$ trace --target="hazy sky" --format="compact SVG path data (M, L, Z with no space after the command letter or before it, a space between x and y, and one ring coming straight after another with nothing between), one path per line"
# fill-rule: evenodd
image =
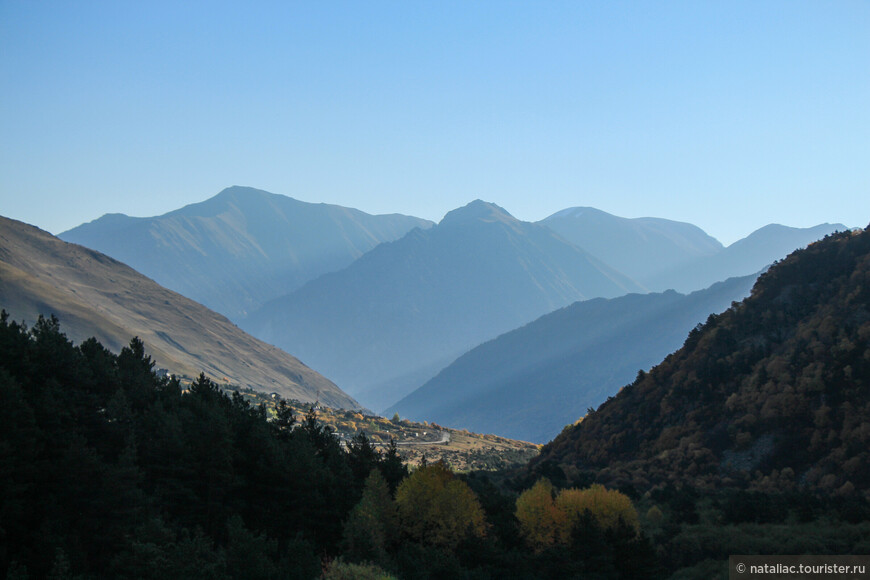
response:
M656 216L693 222L727 244L770 222L807 226L826 221L864 227L870 220L870 1L627 2L555 1L236 2L28 1L0 0L0 213L57 233L108 212L153 216L212 196L228 185L248 185L308 201L342 204L373 213L399 212L437 220L446 212L479 197L497 203L519 218L534 221L567 207L585 204L625 217Z

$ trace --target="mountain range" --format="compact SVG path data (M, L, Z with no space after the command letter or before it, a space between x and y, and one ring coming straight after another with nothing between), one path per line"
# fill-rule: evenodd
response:
M370 407L382 410L417 389L467 350L575 301L674 288L685 294L730 277L753 274L791 251L843 226L826 224L804 229L770 225L727 247L691 224L656 218L623 219L592 208L569 208L535 224L519 221L499 206L479 200L448 213L439 224L403 215L374 216L339 206L303 202L251 188L235 186L208 200L150 219L111 214L60 235L64 238L105 252L171 288L225 314L259 338L294 353ZM530 438L539 439L556 426L550 424Z
M422 386L388 409L386 415L397 412L402 416L487 433L497 433L511 438L539 442L548 442L589 407L597 406L633 380L639 369L646 370L682 345L687 333L711 314L723 311L732 303L748 295L756 276L748 276L717 283L708 289L684 295L671 290L663 293L631 294L611 299L594 299L575 303L543 316L537 320L476 347L459 358Z
M809 228L797 228L776 224L770 224L753 232L748 236L726 247L720 252L707 258L698 259L671 271L665 271L647 282L651 288L675 287L679 289L688 290L704 287L726 277L744 275L750 272L756 272L777 260L781 260L791 252L804 247L836 231L844 231L849 229L842 224L823 223Z
M590 207L574 207L558 212L539 222L652 291L676 290L684 293L706 288L715 283L729 278L749 275L757 272L796 249L803 247L833 232L848 229L842 224L821 224L807 228L796 228L775 224L769 224L726 247L699 228L691 224L658 218L622 218Z
M0 304L13 319L33 324L39 315L57 315L69 337L78 343L92 336L116 353L136 335L142 340L158 366L177 374L193 377L202 372L222 384L233 384L304 401L320 401L336 407L359 408L359 404L330 381L301 363L298 359L245 333L224 317L183 296L164 288L117 260L78 245L65 242L44 231L21 222L0 217Z
M233 186L203 202L192 204L160 216L139 218L118 214L109 214L60 234L61 239L94 249L125 263L161 284L237 321L267 301L286 294L324 273L341 269L380 243L399 238L412 229L431 227L430 221L402 215L370 215L358 210L334 205L309 203L247 187Z
M679 270L691 264L716 255L723 250L722 244L698 227L691 224L658 218L622 218L591 207L573 207L558 212L539 222L548 227L579 247L583 248L606 263L648 287L651 281L665 273ZM673 289L684 285L675 279L668 287L659 290ZM749 274L758 271L761 267L742 273ZM713 281L725 280L728 275Z
M439 224L427 230L416 229L399 240L379 245L345 269L319 277L288 296L269 302L243 323L249 332L296 354L342 386L368 407L382 410L427 380L462 353L486 340L578 300L643 291L641 286L545 227L518 220L497 205L478 200L447 214Z
M705 489L732 485L760 491L814 490L844 497L865 494L870 487L870 463L867 459L870 436L870 230L837 233L794 253L760 276L749 297L690 332L682 347L545 446L533 469L554 471L558 468L570 478L590 478L610 486L643 489L667 483Z

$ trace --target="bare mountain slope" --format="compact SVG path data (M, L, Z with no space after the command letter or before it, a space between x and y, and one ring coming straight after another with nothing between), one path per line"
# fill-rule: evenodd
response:
M334 205L309 203L247 187L232 186L207 200L155 217L137 218L119 214L109 214L59 235L63 240L83 245L111 256L127 264L163 285L238 321L266 301L288 293L317 276L343 268L379 243L396 239L416 227L428 228L432 222L403 215L371 215L358 210Z
M201 371L221 383L228 382L261 390L277 392L286 397L307 401L319 400L334 407L357 408L358 404L330 381L286 353L249 336L222 316L176 293L166 289L127 266L107 256L74 244L67 243L33 226L0 217L0 304L12 317L32 324L39 314L55 314L61 319L65 332L76 342L92 336L116 352L134 336L141 338L159 366L178 374L194 376Z

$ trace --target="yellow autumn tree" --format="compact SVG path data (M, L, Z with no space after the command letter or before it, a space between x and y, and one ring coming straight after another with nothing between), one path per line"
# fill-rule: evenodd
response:
M516 517L519 522L521 533L528 545L538 552L563 541L566 527L566 514L556 504L553 497L553 486L547 478L541 478L534 486L520 495L516 502Z
M456 478L447 466L442 461L420 467L401 482L396 491L396 500L401 528L410 537L422 543L454 549L463 539L469 536L484 537L486 528L486 523L483 510L476 496L466 483Z
M561 491L555 501L556 506L566 515L566 526L563 532L563 538L570 538L571 529L580 521L584 512L588 512L603 529L614 529L620 520L633 529L639 530L639 520L637 511L628 496L616 490L610 490L599 484L594 484L588 488L582 489L566 489Z

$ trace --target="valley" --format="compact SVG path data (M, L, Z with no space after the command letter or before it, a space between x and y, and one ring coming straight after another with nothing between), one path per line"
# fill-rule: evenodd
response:
M119 261L14 220L0 220L0 393L5 466L24 484L3 488L3 509L29 508L11 519L16 559L2 565L44 575L68 566L119 576L184 576L212 568L220 578L247 576L256 566L312 578L322 566L317 554L333 554L330 570L366 569L400 578L427 578L430 570L535 578L576 576L672 578L717 577L729 552L774 549L802 553L817 545L836 553L862 552L870 515L865 464L867 337L867 232L824 225L803 230L771 226L728 248L717 246L696 227L666 220L625 220L586 208L572 208L538 224L521 222L496 205L478 200L456 210L436 225L421 223L288 293L236 314L250 331L292 350L293 355L242 331L222 315L157 284ZM616 237L594 250L633 274L629 277L569 239L578 218L602 220ZM233 213L266 201L273 210L285 202L264 192L233 187L204 205ZM683 288L748 268L759 268L691 292L649 292L654 270ZM25 491L49 479L50 492L70 507L44 512ZM43 528L78 530L46 541L56 547L53 558L31 559ZM186 233L188 247L220 256L212 234L200 238ZM621 236L636 250L605 252ZM581 512L577 506L595 497L599 507ZM159 558L138 562L144 545ZM541 224L558 220L561 234ZM91 496L75 482L90 481Z
M495 2L11 2L0 7L0 580L746 580L785 576L786 565L870 567L870 32L870 2Z
M253 188L234 186L203 202L148 219L109 215L60 234L60 238L86 245L125 262L164 285L216 309L251 334L292 354L340 386L363 406L378 412L387 412L475 347L576 302L675 288L684 295L732 277L751 276L789 252L844 226L830 223L803 229L771 225L726 248L695 225L659 218L626 219L591 208L568 208L536 223L523 222L495 204L479 200L447 213L439 224L396 214L373 216L351 208L303 202ZM544 430L509 432L512 437L544 441L579 414L631 380L633 374L679 346L679 334L743 296L736 292L730 299L699 309L648 356L622 362L623 368L597 387L599 394L574 400ZM505 430L505 423L468 426L485 431ZM570 389L563 378L556 388Z
M213 569L228 577L242 577L255 566L315 578L323 551L398 578L427 577L430 570L543 579L593 574L609 578L715 578L727 573L727 555L734 553L863 553L870 539L866 439L870 327L870 232L838 232L789 256L761 274L747 297L689 330L683 345L542 447L406 419L293 401L254 389L222 386L203 375L186 381L157 372L152 358L135 338L116 355L92 339L77 345L67 339L56 319L40 318L31 329L0 315L0 435L9 452L2 457L4 468L16 473L16 484L0 483L13 537L7 570L46 573L69 566L116 576L187 576L195 570ZM59 529L52 559L28 557L46 539L38 530ZM29 490L39 484L60 501L49 511ZM295 554L290 560L277 548L279 541ZM593 508L577 508L595 497Z
M628 295L617 298L581 301L558 310L474 348L445 368L436 376L387 410L418 419L423 417L444 424L544 443L550 440L590 407L595 408L635 378L638 372L649 368L682 345L689 331L708 317L749 295L756 276L729 279L687 296L673 292Z

